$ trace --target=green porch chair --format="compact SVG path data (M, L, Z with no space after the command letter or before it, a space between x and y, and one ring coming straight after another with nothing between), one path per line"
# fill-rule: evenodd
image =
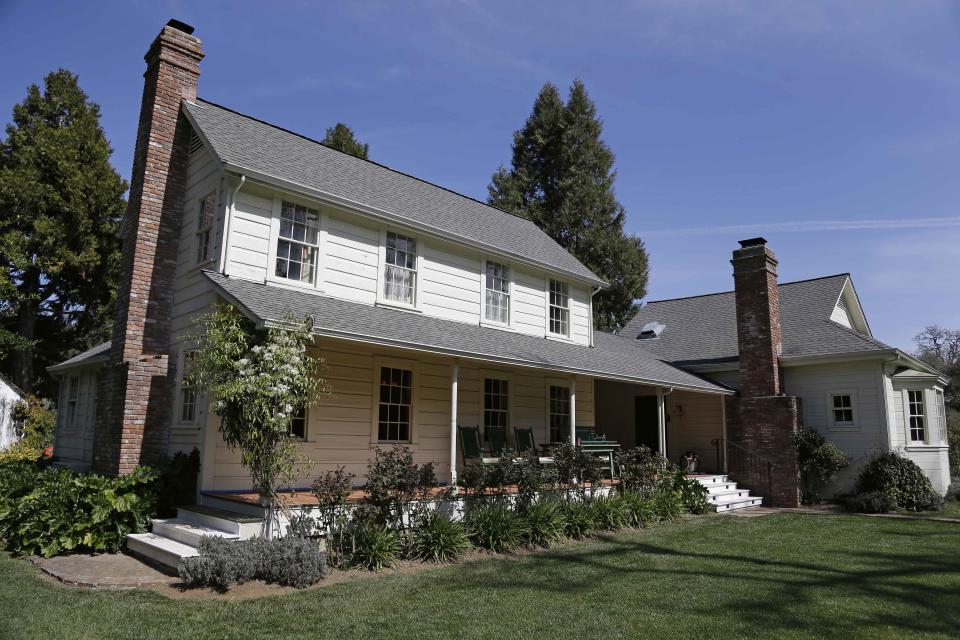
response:
M465 463L473 461L483 465L490 464L497 464L498 458L485 456L483 449L480 444L480 432L479 427L466 427L458 425L457 429L460 439L462 457Z
M490 455L499 456L507 446L506 428L498 426L489 426L485 428L485 433L489 448Z
M523 454L530 452L536 454L537 450L534 435L534 429L527 427L515 427L514 430L515 439L518 453ZM540 464L545 465L553 464L554 460L550 457L538 456L538 460Z

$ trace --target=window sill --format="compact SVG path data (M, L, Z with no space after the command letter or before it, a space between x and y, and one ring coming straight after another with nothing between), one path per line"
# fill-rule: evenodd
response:
M849 432L856 431L860 431L859 425L853 424L842 424L840 425L831 425L829 428L830 431Z
M936 443L920 443L914 442L906 445L905 449L908 451L915 451L946 450L950 447L947 445Z
M377 439L373 439L370 444L371 448L378 447L405 446L415 446L418 444L417 441L412 440L400 441L382 441Z
M208 269L215 265L216 260L213 258L209 258L202 262L196 263L192 265L186 272L188 274Z
M382 300L378 299L375 303L375 306L413 313L423 314L421 309L413 305L409 305L401 303Z
M320 294L324 293L323 289L317 287L316 285L273 276L267 276L264 282L265 284L287 288L292 290L303 291Z
M545 336L546 339L561 342L574 344L574 340L570 337L557 334L546 333Z
M513 332L517 332L517 330L508 323L499 323L494 321L488 320L480 320L479 326L487 328L491 328Z

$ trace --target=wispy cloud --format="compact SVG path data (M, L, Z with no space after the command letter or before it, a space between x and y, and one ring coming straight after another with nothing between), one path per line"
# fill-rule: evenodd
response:
M773 223L768 223L680 228L639 230L638 234L643 237L709 236L754 233L810 233L830 231L950 228L960 227L960 216L953 217L886 219L840 220L819 220Z

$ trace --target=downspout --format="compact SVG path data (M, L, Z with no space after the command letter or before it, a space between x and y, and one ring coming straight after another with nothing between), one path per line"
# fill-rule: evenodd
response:
M225 210L224 230L222 242L221 255L220 273L227 276L227 263L229 256L229 234L233 211L235 207L236 197L246 182L246 176L241 173L239 183L233 190L230 196L228 205Z
M589 329L588 333L589 337L589 347L595 347L594 332L594 321L593 317L594 303L593 301L595 296L602 288L598 285L594 285L594 289L590 297L589 322Z

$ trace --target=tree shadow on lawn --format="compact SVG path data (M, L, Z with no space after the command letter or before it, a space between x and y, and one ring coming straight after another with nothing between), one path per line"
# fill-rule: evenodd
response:
M615 535L581 547L531 555L516 563L504 563L494 571L467 571L445 579L451 588L544 591L592 600L607 580L610 591L622 595L623 607L635 607L626 614L642 624L645 610L660 608L676 615L678 631L685 625L729 624L739 634L751 632L762 634L809 632L820 636L859 635L869 632L902 632L956 634L960 628L960 528L946 523L946 530L905 530L899 527L880 527L870 539L831 539L828 526L812 541L809 530L793 539L782 538L779 545L758 545L756 540L741 543L734 539L712 551L691 550L714 538L708 530L700 540L681 535L666 545L637 541L634 534ZM901 536L919 539L893 548L878 548L883 536Z

